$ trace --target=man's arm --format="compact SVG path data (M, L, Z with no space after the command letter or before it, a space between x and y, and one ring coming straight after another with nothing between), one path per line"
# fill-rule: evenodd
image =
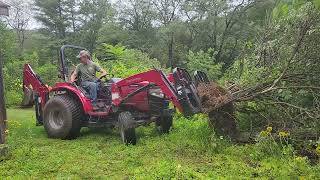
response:
M78 65L75 70L73 72L70 78L70 83L74 83L76 81L78 74Z
M99 64L94 63L96 70L97 71L101 73L99 77L98 78L98 79L102 78L102 77L107 75L107 73L105 69L101 68Z

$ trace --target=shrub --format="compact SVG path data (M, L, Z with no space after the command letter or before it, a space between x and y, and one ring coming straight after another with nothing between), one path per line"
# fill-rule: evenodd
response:
M36 71L39 76L40 76L44 83L45 83L51 86L55 84L57 82L59 82L58 75L58 71L56 66L51 64L47 64L37 68Z
M160 68L160 63L158 60L150 58L147 54L135 49L125 49L125 47L119 45L115 46L109 45L103 45L104 49L102 48L99 49L98 52L100 56L95 55L95 56L97 60L103 67L107 67L108 71L108 72L113 74L117 77L121 77L122 78L127 77L131 75L139 73L152 69L153 67ZM111 57L111 55L115 55L110 59L109 60L103 59L99 59L99 57ZM106 56L101 55L104 53Z
M4 69L4 76L5 94L6 104L8 107L13 106L19 105L22 99L22 71L23 63L19 61L14 61L11 63L6 64L6 65Z
M222 64L220 63L216 63L215 61L214 54L212 49L209 49L208 52L200 51L196 53L195 53L191 51L189 53L187 56L188 64L187 62L187 67L189 71L193 72L197 70L200 70L206 73L207 73L208 77L213 80L216 80L221 76L222 72Z

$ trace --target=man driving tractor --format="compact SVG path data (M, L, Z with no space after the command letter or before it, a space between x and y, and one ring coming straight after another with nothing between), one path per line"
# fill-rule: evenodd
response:
M74 83L78 77L81 81L80 86L87 90L89 92L91 101L92 103L93 109L96 110L98 109L96 105L97 101L98 80L107 75L107 72L97 64L92 61L90 53L88 51L82 50L77 57L78 58L79 58L81 63L77 65L75 70L72 74L70 79L70 83ZM100 72L102 74L98 77L96 77L96 72Z

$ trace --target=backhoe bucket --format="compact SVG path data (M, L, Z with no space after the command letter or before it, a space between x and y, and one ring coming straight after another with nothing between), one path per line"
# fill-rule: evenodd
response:
M194 74L195 84L197 88L199 84L202 83L209 84L210 82L208 77L206 73L201 71L195 71Z
M34 105L34 93L32 89L33 88L25 87L23 89L24 96L21 103L21 106L26 108L31 107Z

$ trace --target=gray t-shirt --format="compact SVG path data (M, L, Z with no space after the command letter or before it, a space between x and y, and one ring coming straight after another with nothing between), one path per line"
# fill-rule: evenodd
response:
M83 63L78 64L75 70L75 74L76 73L78 77L80 72L81 80L82 81L93 81L97 80L96 73L101 71L101 67L97 64L91 61L86 64L81 64Z

